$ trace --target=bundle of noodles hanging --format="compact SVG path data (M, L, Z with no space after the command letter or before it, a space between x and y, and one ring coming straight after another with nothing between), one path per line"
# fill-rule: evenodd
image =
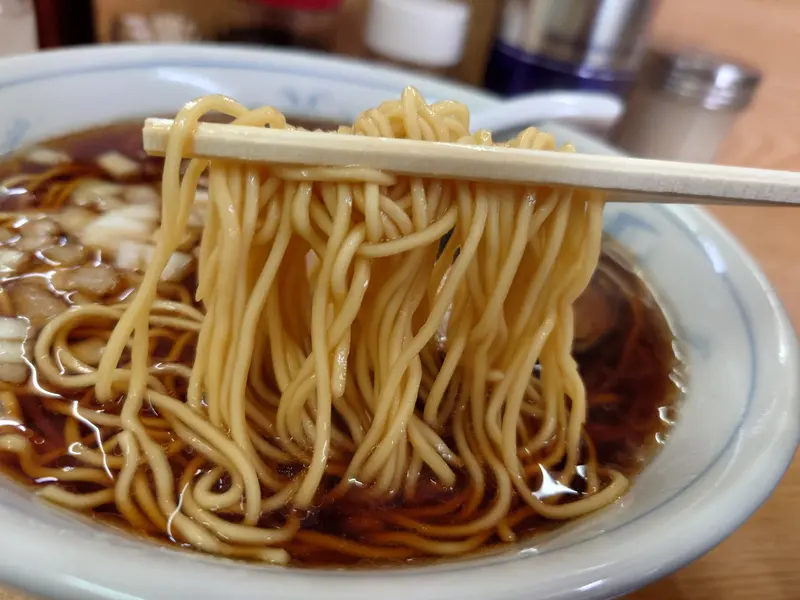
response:
M35 342L35 363L41 380L83 395L75 405L48 399L50 409L73 417L73 468L39 493L62 505L86 509L112 504L128 523L206 552L283 563L322 551L377 559L466 553L492 540L514 541L522 522L573 519L613 502L628 485L622 473L598 465L584 428L587 412L585 389L572 356L573 304L589 282L600 255L603 198L594 191L409 177L362 168L299 168L218 160L182 160L181 153L199 120L213 111L229 115L237 125L288 128L284 115L271 108L248 109L225 97L209 96L188 104L175 118L164 163L160 231L135 293L111 305L81 304L48 321ZM429 105L410 88L400 98L363 113L352 126L329 135L360 135L491 146L489 132L470 133L468 109L454 101ZM208 195L197 258L196 303L184 293L164 294L160 281L186 239L201 179L207 178ZM100 338L103 352L96 367L77 358L70 345L76 336ZM515 148L557 151L552 136L529 128L508 144ZM4 449L24 458L31 450L22 436L3 436ZM340 531L312 527L322 512L339 509Z

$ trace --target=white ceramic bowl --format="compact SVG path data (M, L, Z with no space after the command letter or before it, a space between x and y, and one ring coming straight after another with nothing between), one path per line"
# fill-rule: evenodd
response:
M622 501L535 543L508 547L506 552L428 567L364 571L295 570L239 563L158 547L50 507L9 481L0 481L0 580L45 596L81 600L92 599L259 598L347 600L401 599L583 599L609 597L633 590L697 558L737 528L772 491L793 455L798 441L798 359L795 335L771 287L739 245L704 212L692 207L632 206L610 205L605 229L633 253L685 346L690 375L679 422L667 444ZM251 105L273 104L289 112L341 119L399 93L406 84L417 85L430 99L457 98L478 111L497 107L497 100L483 93L405 73L312 56L253 50L163 46L98 48L0 60L0 152L72 130L123 118L173 112L186 101L202 94L222 92ZM577 147L602 152L609 150L573 133ZM555 98L551 116L564 111Z

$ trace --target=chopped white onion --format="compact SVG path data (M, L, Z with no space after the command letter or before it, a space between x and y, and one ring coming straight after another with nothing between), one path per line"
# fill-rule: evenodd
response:
M54 216L63 230L73 237L80 237L87 225L97 219L96 214L84 208L76 207L68 207Z
M0 248L0 274L7 274L15 272L19 265L24 261L26 256L25 253L19 250L6 248Z
M26 363L22 362L23 363L0 363L0 380L10 383L18 384L23 382L27 379L28 373L28 367Z
M24 236L37 237L56 235L58 232L58 225L48 218L40 218L31 220L23 224L19 229L20 233Z
M94 205L97 210L101 212L105 212L122 208L126 206L125 201L120 198L113 196L106 196L104 197L99 197Z
M20 383L26 379L28 370L24 357L25 350L24 343L28 333L29 326L26 319L10 317L0 317L0 380L12 383Z
M135 271L144 271L152 260L155 249L154 245L130 241L124 241L119 246L115 264L119 269ZM161 280L177 282L183 280L191 270L194 260L192 255L182 252L175 252L170 257L161 276Z
M151 204L155 205L160 204L161 197L155 189L149 185L130 185L125 187L124 192L124 199L131 204Z
M140 169L140 164L132 159L117 151L110 151L101 155L97 160L98 165L111 175L119 179L129 178L139 173Z
M151 205L131 205L110 211L96 218L85 227L81 234L81 241L87 246L116 251L123 240L147 241L152 238L152 233L156 229L159 216L157 208Z
M17 317L0 317L0 339L11 340L25 340L28 334L29 324L25 319Z
M80 186L78 186L73 194L92 194L101 196L114 195L121 195L124 191L126 186L122 184L98 179L90 179L82 182Z
M195 192L195 196L194 201L195 204L207 204L209 201L209 193L208 189L197 188Z
M103 211L118 207L123 204L120 197L124 189L123 185L116 183L93 179L82 182L71 194L71 202L75 205L85 207L93 207L99 210Z
M206 221L209 205L209 193L207 189L197 189L195 193L195 199L189 219L189 225L195 227L203 227Z
M23 352L24 354L23 340L12 340L0 338L0 363L16 363L23 362Z
M176 252L171 255L161 276L161 280L168 281L178 282L182 280L188 275L191 270L193 259L192 255L182 252Z
M15 312L21 316L27 317L34 327L38 327L67 310L68 306L62 299L38 285L19 282L21 283L9 286L9 292Z
M62 246L52 246L44 249L41 253L46 260L56 265L63 266L72 266L80 263L86 258L86 251L84 247L78 244L67 244Z
M122 218L117 218L106 221L101 219L87 227L81 237L81 241L88 246L108 250L116 251L123 240L147 241L152 235L152 227L147 223L141 221L129 220Z
M52 149L43 147L36 147L29 150L22 158L28 162L48 166L53 166L70 162L71 158L68 154L62 151Z
M115 260L116 267L123 270L134 271L144 270L153 252L153 247L149 244L128 240L124 240L119 245Z
M33 252L51 246L54 242L54 238L51 236L24 236L14 243L19 250L26 252Z
M129 205L114 212L129 218L149 222L156 226L160 218L160 211L157 207L149 205Z
M119 277L113 268L104 264L83 266L73 269L58 270L53 277L53 285L60 290L78 291L96 297L104 296L114 290L119 282Z

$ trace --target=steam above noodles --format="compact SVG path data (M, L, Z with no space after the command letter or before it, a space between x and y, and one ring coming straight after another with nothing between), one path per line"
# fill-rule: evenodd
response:
M270 107L249 110L226 97L209 96L188 104L176 117L164 163L161 215L115 215L119 222L161 224L153 244L135 238L115 247L117 265L145 270L132 295L110 304L90 303L74 306L46 322L36 340L33 358L41 384L74 391L83 400L72 405L50 398L42 402L74 422L71 454L77 462L70 470L44 466L23 434L0 434L0 447L54 482L39 489L41 496L68 507L87 509L111 504L136 529L160 532L188 546L211 553L284 564L317 546L355 557L382 558L461 554L479 547L492 537L513 542L517 525L534 514L551 521L575 518L613 502L628 486L622 473L599 465L584 427L587 414L586 391L571 353L574 331L573 304L589 283L600 256L603 200L596 192L409 177L361 168L295 168L228 161L182 160L181 153L199 119L214 111L233 116L233 124L287 129L286 117ZM454 101L429 104L410 88L396 101L386 102L333 135L364 135L490 146L489 132L470 133L468 109ZM345 500L364 503L363 513L348 515L357 537L306 528L315 513ZM509 144L514 147L557 151L552 136L529 128ZM164 281L181 281L196 260L196 304L186 292L165 293ZM203 235L193 255L186 242L199 218ZM111 229L94 223L94 245L102 248ZM92 330L92 345L72 343L75 332ZM368 510L374 505L402 507L392 511ZM208 197L197 186L207 178Z

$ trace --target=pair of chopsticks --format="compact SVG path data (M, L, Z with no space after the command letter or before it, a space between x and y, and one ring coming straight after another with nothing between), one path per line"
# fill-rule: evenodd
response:
M800 204L800 173L770 170L571 153L437 143L313 132L276 130L258 127L209 123L201 123L196 127L192 142L184 151L184 158L220 158L298 166L361 166L407 175L527 184L576 187L602 190L613 193L612 202L624 202L759 205ZM143 131L144 150L151 155L164 155L172 120L146 119Z

